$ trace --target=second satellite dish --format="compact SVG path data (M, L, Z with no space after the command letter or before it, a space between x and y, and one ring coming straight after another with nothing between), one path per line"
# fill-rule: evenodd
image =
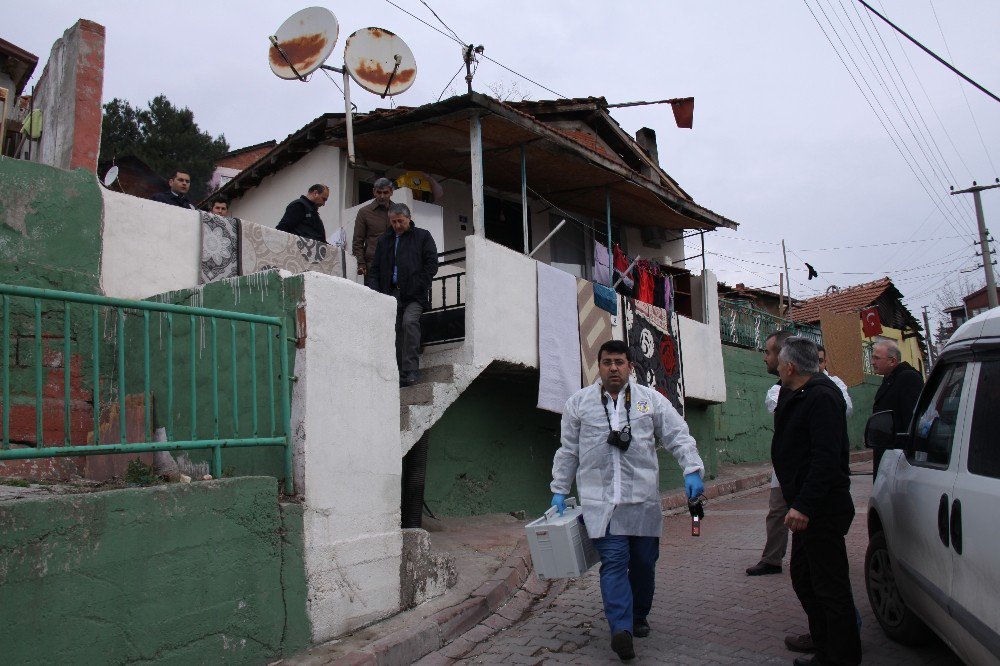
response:
M108 170L103 179L103 183L105 187L110 188L113 183L118 179L119 175L119 167L113 164Z
M272 72L280 78L292 80L302 78L318 69L332 53L339 35L339 25L335 16L330 10L323 7L309 7L293 14L278 29L271 39L272 45L268 53L268 59Z
M357 30L347 39L344 55L345 67L355 82L366 90L384 97L403 93L411 87L416 78L416 62L411 50L400 37L385 29L374 27Z

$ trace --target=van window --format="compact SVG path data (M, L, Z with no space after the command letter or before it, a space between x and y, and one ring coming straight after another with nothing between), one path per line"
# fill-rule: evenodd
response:
M937 384L924 390L924 396L931 396L927 403L923 400L917 414L913 451L906 456L913 462L949 465L959 409L961 401L966 367L964 362L945 367L942 372L936 374Z
M984 361L981 365L976 395L969 446L968 465L969 472L979 475L1000 478L1000 426L1000 361Z

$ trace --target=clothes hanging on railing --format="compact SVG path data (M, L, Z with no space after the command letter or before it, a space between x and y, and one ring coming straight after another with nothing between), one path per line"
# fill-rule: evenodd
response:
M629 297L633 296L634 290L634 271L626 272L631 263L631 259L627 257L621 249L619 245L616 244L613 249L613 257L615 273L614 278L616 282L620 276L622 280L615 289L620 293Z
M611 271L609 263L609 252L608 248L596 240L594 246L594 258L593 281L594 283L611 286Z

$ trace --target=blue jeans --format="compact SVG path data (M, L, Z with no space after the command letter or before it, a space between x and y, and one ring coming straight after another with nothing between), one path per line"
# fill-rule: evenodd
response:
M634 621L645 619L650 612L655 588L655 567L659 554L659 538L610 535L592 541L601 556L600 581L604 610L612 635L621 631L633 632Z

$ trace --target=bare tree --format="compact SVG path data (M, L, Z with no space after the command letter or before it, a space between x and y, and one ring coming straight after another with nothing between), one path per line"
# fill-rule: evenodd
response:
M501 101L514 101L518 102L527 100L531 95L531 91L522 91L519 86L517 80L507 82L500 80L489 84L488 88L494 97Z

